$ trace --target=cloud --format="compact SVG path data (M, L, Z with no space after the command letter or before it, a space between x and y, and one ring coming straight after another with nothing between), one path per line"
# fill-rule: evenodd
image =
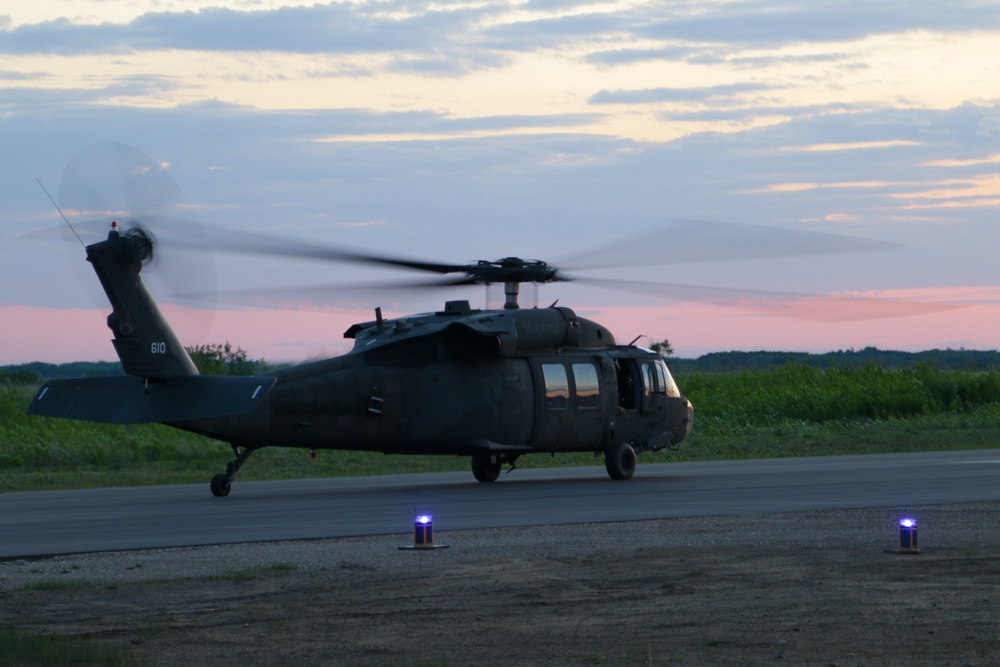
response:
M979 126L983 131L992 135L993 134L1000 133L1000 116L992 115L984 116L980 121Z
M853 104L841 103L806 105L784 105L774 104L768 105L748 104L737 98L726 102L722 100L717 101L707 108L691 110L657 110L657 117L665 121L694 122L712 122L723 121L746 122L765 117L779 117L784 119L797 118L806 116L821 117L833 114L865 112L875 110L872 104Z
M619 48L596 51L585 56L583 61L600 66L617 66L652 61L669 61L704 62L705 57L716 57L712 51L707 52L703 47L681 46L677 45L654 48ZM719 62L724 59L718 58Z
M74 23L65 18L32 25L24 25L0 33L0 52L11 54L48 54L67 55L128 53L142 50L269 51L304 53L368 53L380 51L403 51L455 47L484 14L481 9L427 10L401 15L380 11L381 5L333 3L308 7L289 7L260 11L239 11L222 8L207 8L198 11L147 13L126 24L104 23L94 25Z
M497 57L494 51L527 51L592 42L588 61L607 65L641 60L726 58L728 54L707 44L782 46L795 43L852 41L879 34L895 34L918 30L947 33L1000 27L1000 13L995 4L968 0L949 3L946 10L935 4L915 5L899 0L873 4L856 0L820 3L798 3L757 0L735 3L641 3L626 9L609 9L602 3L567 0L537 0L519 7L503 2L443 9L436 3L331 3L250 11L216 7L184 12L148 12L127 23L80 24L65 18L11 28L10 16L0 17L0 52L11 54L93 54L130 53L143 50L264 51L312 54L325 53L426 52L464 53L469 63ZM783 54L784 61L819 62L839 59L837 54ZM773 56L733 56L733 63L754 66ZM628 46L643 40L666 42L655 47Z
M494 48L517 51L532 51L540 49L557 49L573 44L579 44L614 36L620 40L628 40L633 26L633 19L628 11L597 11L582 13L569 13L557 16L546 14L529 14L483 27L479 33L484 44Z
M0 80L7 81L32 81L47 77L46 73L38 72L25 73L13 71L0 70Z
M876 149L892 147L909 146L919 146L921 142L912 140L898 139L879 140L854 142L840 142L815 144L800 146L789 146L782 149L789 151L820 152L846 151Z
M838 53L794 54L787 53L762 56L740 56L730 58L726 61L738 67L756 69L781 65L810 65L820 63L825 64L842 62L846 60L852 60L856 57Z
M410 122L400 123L387 121L385 128L372 128L371 132L362 130L324 135L313 140L323 142L381 142L461 140L523 134L570 134L577 127L594 123L602 117L598 114L563 114L548 116L500 116L469 118L449 118L442 115L426 114L427 122L418 126Z
M815 42L827 43L859 40L873 35L902 33L919 30L944 33L995 28L1000 26L1000 12L995 4L968 0L949 3L947 8L932 4L914 5L904 0L890 0L873 4L856 0L817 3L775 2L764 0L752 0L748 2L711 4L702 11L692 12L683 4L676 8L671 3L659 6L656 15L646 14L640 24L635 26L635 34L644 38L693 42L778 46L798 43Z
M613 91L603 90L590 97L588 104L644 104L666 102L716 102L730 100L743 94L774 89L770 85L750 83L738 83L704 87L674 88L665 87L636 90L619 90Z
M902 184L885 181L871 181L863 182L857 181L855 182L838 182L828 183L806 182L779 183L748 191L748 193L760 193L799 192L824 188L852 189L869 188L878 188L885 189L899 186Z
M741 55L744 51L731 49L727 46L683 45L676 44L657 48L619 48L595 51L586 55L583 59L588 63L608 67L654 61L681 62L704 65L721 64L729 64L742 69L760 69L784 65L806 65L844 62L853 66L864 66L856 61L856 56L838 53L798 54Z
M921 164L921 166L938 167L959 167L976 166L986 164L993 164L1000 163L1000 153L978 158L960 159L952 159L930 160Z
M524 9L535 11L550 11L587 8L600 5L604 0L529 0L523 4Z

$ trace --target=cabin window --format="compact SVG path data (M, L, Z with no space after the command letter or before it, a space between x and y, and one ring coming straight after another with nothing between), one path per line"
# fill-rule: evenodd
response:
M582 409L596 409L600 407L600 388L597 369L593 364L587 363L572 364L572 368L576 391L577 408Z
M547 410L564 410L568 408L569 394L569 386L566 368L561 364L542 364Z

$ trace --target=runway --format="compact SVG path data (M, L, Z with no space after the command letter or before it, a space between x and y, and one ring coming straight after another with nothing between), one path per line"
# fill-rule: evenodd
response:
M0 494L0 559L23 558L62 554L234 543L411 533L415 514L432 514L436 531L536 525L557 525L811 510L936 505L1000 500L1000 449L952 452L656 464L639 466L633 479L626 482L609 481L602 466L514 471L493 484L477 484L469 472L235 483L230 497L213 498L207 483L187 485Z

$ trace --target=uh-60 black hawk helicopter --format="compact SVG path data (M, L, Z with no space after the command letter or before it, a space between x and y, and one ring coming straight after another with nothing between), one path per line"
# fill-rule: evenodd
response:
M48 380L29 405L30 414L117 424L160 423L230 443L235 457L210 483L214 496L228 496L234 477L255 451L267 446L302 448L469 456L476 480L493 483L506 463L512 466L521 454L587 452L603 455L609 476L617 481L632 478L638 453L676 447L692 431L693 407L678 388L660 354L632 344L619 344L607 328L562 306L520 308L520 285L576 280L544 262L513 257L462 264L445 264L227 234L223 250L347 261L440 274L426 286L504 285L504 307L479 311L463 300L448 301L440 311L387 320L376 307L374 320L353 325L344 334L355 342L347 354L249 377L200 375L139 275L158 250L154 235L141 222L111 223L106 238L86 246L86 254L113 309L106 321L126 376ZM708 259L877 249L889 245L834 235L783 231L784 247L776 249L773 236L762 251L744 248L736 225L716 225L718 247ZM162 167L129 148L113 145L114 162L136 162L128 173L145 177L162 172ZM688 224L674 228L672 239L682 245ZM89 174L95 169L85 159L82 170Z
M353 350L341 356L251 377L200 375L139 276L154 251L153 238L138 225L122 232L113 221L106 240L86 246L86 253L113 308L107 320L126 377L53 379L42 385L28 408L32 414L117 424L160 423L225 441L232 446L236 458L210 482L213 495L226 497L238 470L256 450L266 446L377 451L400 454L442 454L470 456L472 472L479 482L495 482L503 466L528 453L586 452L603 453L610 478L627 481L634 474L637 453L675 447L691 432L693 406L680 392L660 354L634 345L618 345L609 330L566 307L519 308L519 284L561 281L558 271L543 262L514 258L453 265L353 254L350 259L460 276L451 285L503 283L507 300L501 310L473 310L467 301L448 301L441 311L385 320L377 308L375 320L351 326L344 335L354 340Z

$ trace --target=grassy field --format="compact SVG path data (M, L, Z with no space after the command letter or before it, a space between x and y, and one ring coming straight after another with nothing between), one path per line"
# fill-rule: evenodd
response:
M902 370L886 370L873 365L827 369L791 364L772 369L679 377L679 383L696 408L695 430L679 451L640 455L640 463L655 462L960 449L991 448L1000 443L1000 371L942 371L926 366ZM158 425L123 427L26 416L25 411L34 387L0 384L0 491L208 482L213 474L223 471L232 454L228 445ZM467 457L393 456L356 452L321 451L314 461L306 450L263 449L240 472L240 480L387 474L424 471L469 470ZM603 465L590 454L523 456L517 466L524 468L564 465Z

